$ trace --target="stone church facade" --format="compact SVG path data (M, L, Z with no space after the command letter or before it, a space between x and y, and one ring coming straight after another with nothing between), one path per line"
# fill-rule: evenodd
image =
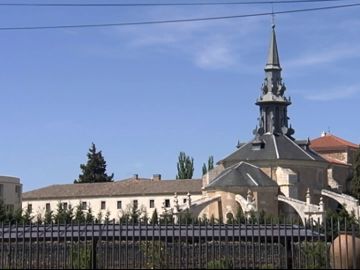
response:
M337 204L325 202L325 206L322 197L325 189L338 192L349 190L348 180L351 175L351 164L358 146L329 134L313 140L296 140L294 129L289 122L288 108L291 104L291 99L285 95L286 87L281 75L282 70L276 40L275 26L273 25L267 61L265 67L265 77L261 87L261 94L255 103L259 108L258 122L251 141L238 144L236 150L218 162L216 167L199 179L193 180L162 180L158 175L152 179L138 179L137 176L131 179L111 183L56 185L32 191L23 194L23 208L31 207L43 216L48 209L55 209L58 202L75 205L80 202L86 207L91 206L95 213L99 212L103 214L110 212L110 218L119 218L125 205L142 205L146 207L150 216L155 209L159 213L172 213L176 219L177 214L187 209L195 216L221 219L225 221L231 216L235 216L239 208L245 213L262 211L273 216L301 216L303 221L306 212L313 217L322 217L325 207L333 207ZM353 208L360 217L360 209L357 202L350 198L342 197L353 203ZM329 196L338 197L339 194L325 193ZM338 202L343 200L339 197Z

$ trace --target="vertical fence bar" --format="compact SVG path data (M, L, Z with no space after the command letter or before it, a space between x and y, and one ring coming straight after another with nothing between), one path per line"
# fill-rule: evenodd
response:
M9 234L8 239L8 255L7 253L8 265L9 269L12 269L12 244L11 237L12 229L12 225L10 221L9 220L8 229Z
M178 269L182 268L181 267L182 262L181 258L182 260L181 256L182 252L181 247L181 220L179 220L178 225L179 232L178 245Z
M262 263L261 250L261 224L262 222L260 218L260 214L258 217L258 266L259 268L262 267Z
M296 220L299 222L297 222L298 230L298 267L299 269L302 268L301 265L302 260L301 259L301 248L302 248L301 244L300 225L300 219Z
M70 257L70 265L71 269L74 269L74 263L73 256L74 244L73 246L74 242L74 232L73 221L72 219L70 224L71 228L71 232L70 247L71 252Z
M122 241L122 222L120 218L119 220L119 240L118 249L119 247L118 257L119 263L118 268L121 269L122 263L122 251L121 253L122 249L121 243ZM147 240L147 225L146 227L146 242ZM144 251L147 252L147 251L148 250Z
M208 266L208 224L209 226L208 220L205 220L205 268L209 267Z
M188 218L186 218L185 221L185 252L186 262L185 266L187 270L189 267L189 248L188 244L189 240L188 229Z
M291 268L293 269L295 268L294 257L294 221L292 215L291 218L291 222L290 220L291 228L291 237L290 241L291 249Z
M212 252L211 261L215 261L215 237L214 233L215 235L214 229L214 225L215 225L213 221L212 226L212 245L211 249L212 247Z
M2 269L6 268L4 266L4 258L5 254L4 247L4 236L5 238L4 234L5 234L4 228L4 224L3 221L1 225L2 231L1 246L1 269Z
M174 269L176 264L175 255L175 225L173 221L172 228L172 266Z
M108 225L108 220L109 219L105 218L105 224L104 224L106 228L105 241L105 269L106 269L110 268L108 266L108 245L109 239L108 234L109 230Z
M142 222L140 222L139 225L139 246L140 252L142 248ZM143 258L142 253L141 251L139 255L140 256L139 261L139 268L141 269L143 265ZM146 223L148 222L146 217L145 221Z
M234 228L235 219L232 219L232 269L236 268L235 267L236 262L235 259L235 226Z
M201 253L203 253L202 242L202 221L200 220L198 220L198 225L199 237L198 242L199 250L198 267L198 269L202 269L202 258L203 254Z
M338 218L337 222L337 226L338 228L337 233L338 231L338 235L339 237L339 233L341 230L340 221ZM341 240L342 239L338 238L339 246L340 255L342 253L341 250L342 252L341 244ZM338 256L340 257L340 268L341 268L343 267L342 256Z
M277 227L278 229L277 231L278 235L277 240L278 260L278 267L281 268L281 247L280 228L281 224L280 223L281 221L279 217Z
M115 267L115 219L113 219L112 222L112 244L111 261L111 268L114 269Z
M152 238L151 247L151 262L152 268L156 268L155 265L155 257L154 259L155 255L155 226L153 223L152 228L152 236L151 240Z
M324 242L325 246L325 269L329 269L330 268L329 265L329 260L327 244L328 238L327 223L326 216L323 221L324 232L325 238L325 244Z
M16 221L15 224L15 251L14 258L15 264L14 269L15 269L19 268L17 267L18 263L17 256L18 258L18 221Z
M355 230L354 223L351 224L352 236L352 259L353 269L357 269L358 268L357 264L356 255L357 253L355 239Z
M195 246L196 248L195 243L195 239L194 232L195 234L194 227L194 218L192 218L192 225L191 223L192 227L191 225L192 230L191 228L192 236L192 269L196 268L195 267Z
M245 218L245 266L247 270L249 268L248 259L248 231L247 222L247 218Z
M80 233L80 220L78 220L77 225L78 240L77 243L77 265L79 266L76 266L80 269L82 268L80 262L81 262L80 257L80 244L81 240L80 235L81 231Z
M52 269L54 265L53 263L54 261L54 243L53 245L54 241L54 234L53 236L54 231L53 224L54 226L53 221L51 221L51 243L50 241L51 245L51 252L50 267Z
M64 244L64 257L63 264L64 262L63 269L67 268L67 263L68 259L67 252L67 229L68 225L66 221L65 220L64 227L64 240L63 238Z
M126 269L129 269L128 254L128 218L126 218L126 219L125 223L126 222L125 226L126 226L125 242L126 245L125 246L125 257Z
M271 230L271 263L273 267L275 266L274 257L274 233L273 222L273 218L270 219L271 227L270 226Z
M39 254L40 256L39 249L39 221L37 222L36 231L36 243L37 241L36 246L36 268L39 269Z
M252 218L251 221L251 238L252 254L252 268L255 269L255 248L254 231L254 218Z
M218 246L219 244L218 251L219 252L218 257L219 261L223 260L222 259L222 254L221 249L222 243L221 236L222 238L222 233L223 219L220 219L218 226Z
M23 220L22 228L23 232L23 236L22 251L22 269L25 269L25 257L26 251L25 253L26 248L25 243L25 238L26 240L25 235L26 231L25 230L25 221Z
M30 226L29 241L29 263L28 268L31 269L32 269L32 224L30 221Z
M164 242L165 246L165 267L169 268L168 261L168 253L169 255L168 248L168 221L169 220L165 219L165 244Z
M267 268L269 267L268 254L268 230L267 219L265 216L264 221L264 233L265 237L264 241L265 245L265 267Z
M47 226L44 220L43 231L43 246L42 250L43 258L44 268L46 269L50 268L48 266L48 259L47 255L48 253L46 247L46 236Z
M284 219L284 236L285 252L285 266L286 266L288 270L290 266L289 264L288 251L288 245L287 228L287 221L285 216ZM281 252L280 253L281 255Z

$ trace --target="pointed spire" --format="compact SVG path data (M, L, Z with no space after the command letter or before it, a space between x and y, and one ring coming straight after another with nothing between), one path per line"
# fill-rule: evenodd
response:
M269 50L267 63L265 68L266 72L268 70L278 69L281 70L278 51L277 46L275 30L275 24L273 24L272 27L272 33Z

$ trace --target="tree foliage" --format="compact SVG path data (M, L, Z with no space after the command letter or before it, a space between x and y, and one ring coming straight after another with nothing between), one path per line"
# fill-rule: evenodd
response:
M178 159L177 168L178 173L176 177L176 179L192 179L194 170L194 162L193 158L186 155L185 152L180 152Z
M202 171L204 176L207 172L208 172L214 168L214 160L213 156L211 156L208 158L208 162L207 166L204 162L203 164Z
M106 169L106 162L103 156L101 151L97 152L96 147L94 143L92 143L92 145L87 155L88 159L87 163L85 164L81 164L80 167L83 173L79 175L79 179L75 180L74 183L85 183L106 182L112 182L113 180L114 174L108 175L107 176Z
M352 179L351 184L352 195L356 198L360 199L360 150L359 148L357 152L356 152L354 161L353 166L353 175Z

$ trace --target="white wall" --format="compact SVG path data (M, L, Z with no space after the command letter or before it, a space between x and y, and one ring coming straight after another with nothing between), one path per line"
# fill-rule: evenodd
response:
M20 183L20 179L15 177L5 176L0 176L0 200L2 200L4 204L7 208L13 209L17 209L21 206L21 202L22 186Z
M169 210L174 207L174 194L170 194L166 195L161 195L134 197L127 196L111 197L88 198L76 199L63 199L59 198L46 200L23 200L22 207L25 212L29 204L31 204L32 211L32 215L36 217L39 213L43 218L46 210L46 204L50 202L50 207L53 212L56 213L58 202L70 204L74 209L78 206L80 202L86 202L88 208L90 206L92 210L92 214L96 217L99 212L101 212L104 218L108 210L110 213L110 219L119 219L119 218L127 208L128 206L132 205L134 200L138 200L138 207L139 209L143 208L146 209L148 217L151 218L153 211L157 209L158 214L161 214L163 211L162 205L165 200L168 199L170 200L170 207L166 209ZM184 195L178 195L178 202L181 206L187 197L185 193ZM192 195L190 200L194 201L202 197L201 193L197 195ZM117 204L118 200L122 202L122 209L117 209ZM105 201L106 206L104 210L101 210L101 201ZM154 200L154 208L150 208L150 200ZM87 209L83 211L86 213Z

